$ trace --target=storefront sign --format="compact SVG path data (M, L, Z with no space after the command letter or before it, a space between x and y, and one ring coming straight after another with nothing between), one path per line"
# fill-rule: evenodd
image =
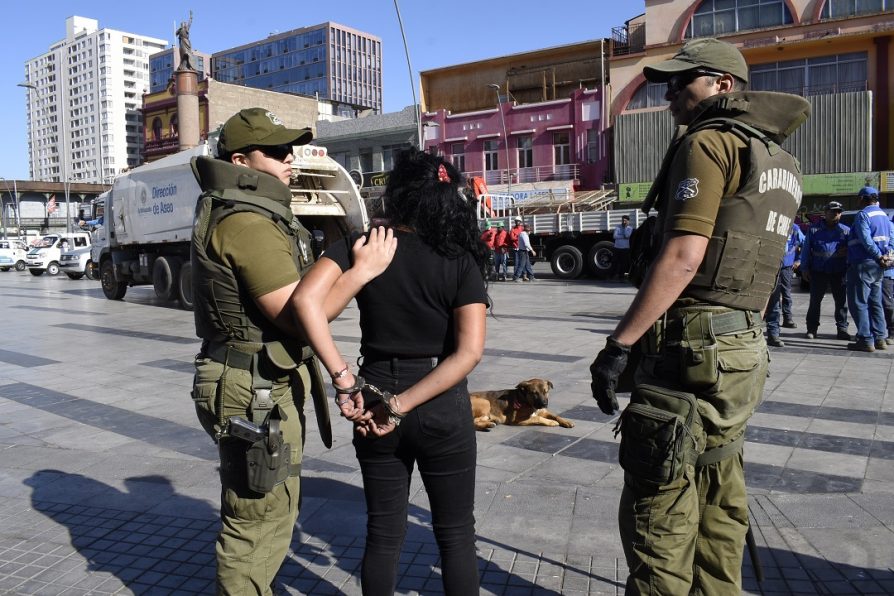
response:
M842 173L803 175L803 195L856 195L862 187L868 184L877 187L879 183L879 172L846 172Z

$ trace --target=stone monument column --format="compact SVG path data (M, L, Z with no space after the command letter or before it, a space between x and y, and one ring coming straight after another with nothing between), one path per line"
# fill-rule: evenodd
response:
M194 67L195 59L189 38L189 32L192 22L192 11L190 11L189 22L182 22L176 33L179 43L180 64L175 72L175 84L179 125L179 149L181 150L193 148L199 144L201 134L198 92L198 74Z

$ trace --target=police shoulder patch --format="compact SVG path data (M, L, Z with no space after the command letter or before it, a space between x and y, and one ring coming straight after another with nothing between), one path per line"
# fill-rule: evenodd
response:
M698 189L699 179L695 178L688 178L681 181L679 184L675 194L675 199L679 201L684 201L696 197L699 191Z

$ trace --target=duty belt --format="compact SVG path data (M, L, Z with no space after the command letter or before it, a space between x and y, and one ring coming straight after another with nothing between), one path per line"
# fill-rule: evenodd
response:
M760 313L756 311L734 310L725 310L714 313L710 307L701 308L697 307L687 307L670 310L659 322L664 329L665 340L678 341L682 336L683 314L699 310L708 312L712 312L711 319L711 329L715 336L737 333L761 325L762 321Z
M219 363L235 368L246 370L251 370L252 358L263 349L263 344L259 343L244 343L245 351L228 344L209 341L204 341L202 348L202 355Z

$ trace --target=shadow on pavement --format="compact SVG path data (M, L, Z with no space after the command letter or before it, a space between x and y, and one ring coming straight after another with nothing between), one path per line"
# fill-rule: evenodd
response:
M158 474L125 478L123 491L87 476L46 468L33 474L23 482L32 489L32 507L67 530L67 536L37 535L38 540L71 545L87 562L87 573L75 568L57 569L45 580L53 584L55 579L80 587L113 591L115 581L139 596L163 589L184 593L212 594L215 583L215 540L219 525L219 511L205 501L175 493L170 480ZM302 480L303 499L322 499L323 505L296 529L291 549L275 581L281 590L292 588L304 594L338 594L345 580L359 582L365 532L365 512L363 488L327 478L309 477ZM430 511L410 503L406 541L399 568L398 589L437 594L441 588L438 551L432 535ZM537 594L558 594L500 567L507 563L479 558L479 571L514 591L538 588ZM479 546L489 545L498 549L515 550L510 546L479 538ZM332 575L338 585L330 583L330 567L341 571ZM538 554L518 552L536 558ZM59 580L66 573L72 577Z
M826 594L830 595L851 594L891 594L894 589L894 570L887 568L865 568L843 563L838 563L822 558L770 547L760 546L757 550L764 576L763 581L758 582L747 548L742 566L743 592L760 594ZM884 555L879 554L880 558L885 559Z

